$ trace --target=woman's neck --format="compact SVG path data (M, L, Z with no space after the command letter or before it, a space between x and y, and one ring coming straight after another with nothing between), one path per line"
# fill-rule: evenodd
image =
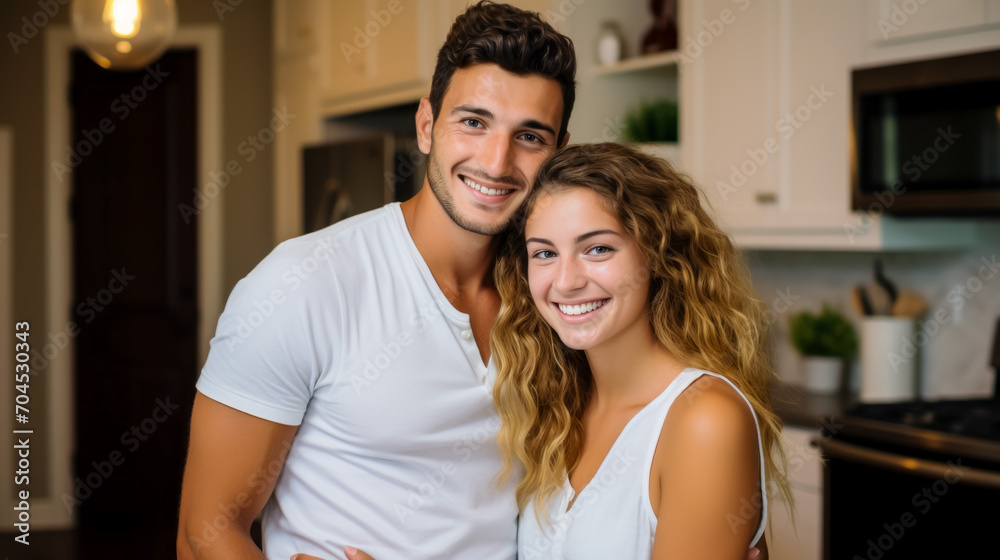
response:
M658 341L650 326L646 323L632 330L620 333L614 338L585 352L592 372L594 386L591 405L600 410L612 408L643 406L662 392L685 367L677 358Z

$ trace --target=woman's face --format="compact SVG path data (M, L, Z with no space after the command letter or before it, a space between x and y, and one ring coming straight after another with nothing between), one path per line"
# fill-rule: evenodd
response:
M589 188L571 187L557 192L541 195L528 218L525 227L526 246L528 255L528 282L533 299L542 316L568 347L578 350L588 350L607 342L641 333L650 328L647 316L647 302L650 280L648 268L637 244L624 230L616 217L607 210L599 194Z

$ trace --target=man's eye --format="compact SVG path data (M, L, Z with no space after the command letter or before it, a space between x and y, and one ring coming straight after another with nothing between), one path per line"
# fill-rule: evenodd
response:
M482 126L481 123L476 119L468 118L461 121L466 125L474 128L478 128Z
M533 134L527 133L522 135L522 138L526 140L531 143L534 143L541 142L541 138Z

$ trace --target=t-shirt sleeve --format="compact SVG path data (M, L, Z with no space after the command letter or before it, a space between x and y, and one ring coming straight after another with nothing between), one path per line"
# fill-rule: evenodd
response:
M218 402L260 418L287 425L301 425L306 408L319 379L330 368L333 342L341 339L332 331L338 325L342 299L328 262L320 262L320 268L309 275L302 274L302 255L292 246L284 243L277 248L235 286L219 319L206 362L197 383L198 391ZM320 348L316 343L317 339L329 341ZM324 289L311 289L321 283Z

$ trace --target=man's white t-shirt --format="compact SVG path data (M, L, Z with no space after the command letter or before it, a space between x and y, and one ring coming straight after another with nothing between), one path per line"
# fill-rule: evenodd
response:
M209 398L263 419L299 427L282 472L276 463L248 483L259 492L269 478L278 480L263 515L264 552L269 559L286 560L292 553L305 553L328 559L343 558L343 545L357 546L379 560L433 558L513 559L516 555L516 506L513 495L514 480L501 490L493 483L501 462L495 438L501 424L491 399L495 368L484 364L472 334L468 315L457 311L447 300L411 239L397 202L279 245L236 285L221 316L197 389Z

